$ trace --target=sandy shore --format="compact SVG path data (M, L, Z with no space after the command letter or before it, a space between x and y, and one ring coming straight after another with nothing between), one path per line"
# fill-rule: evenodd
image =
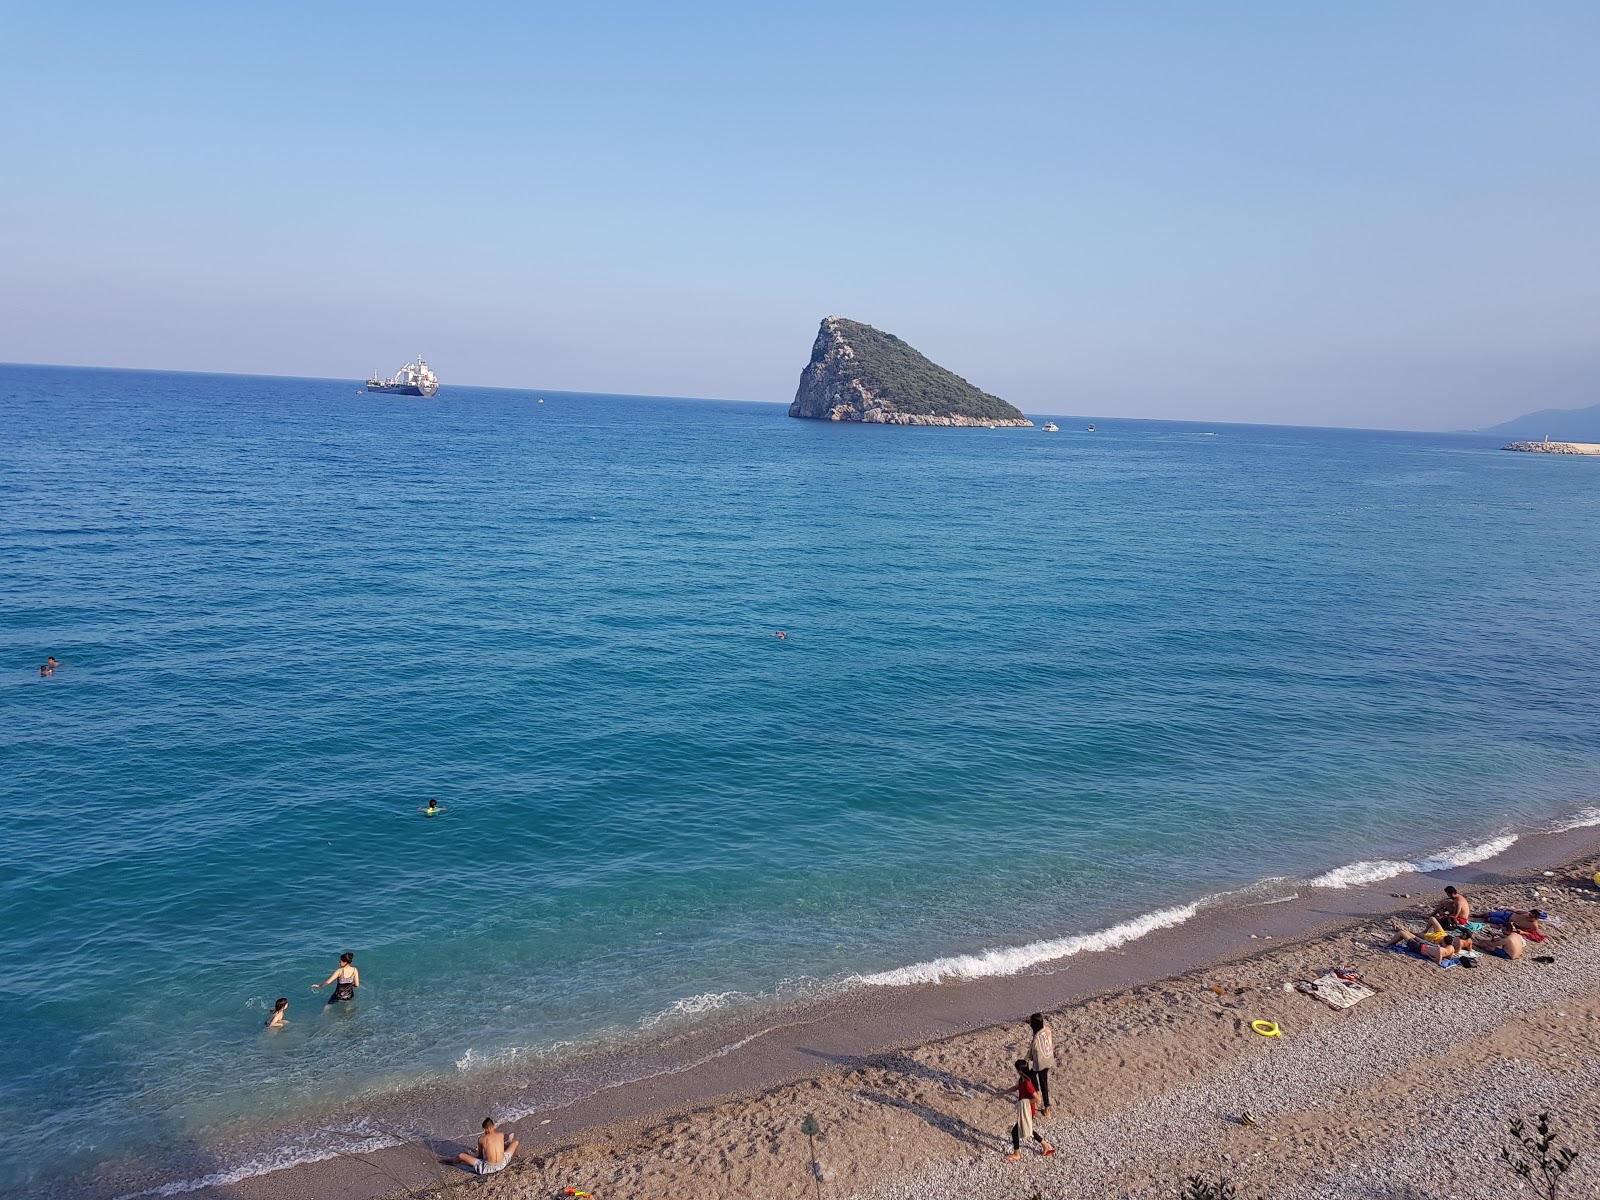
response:
M1230 1174L1245 1196L1447 1198L1516 1194L1497 1157L1508 1118L1552 1108L1584 1155L1574 1195L1592 1195L1600 1178L1600 913L1600 830L1525 837L1495 860L1430 875L1405 874L1368 887L1311 890L1289 901L1222 908L1124 946L1015 978L858 992L789 1014L781 1025L744 1034L736 1050L511 1122L526 1151L506 1173L483 1181L437 1164L434 1157L468 1148L479 1113L455 1105L426 1124L452 1133L369 1154L350 1155L185 1193L197 1200L448 1198L464 1187L487 1200L534 1200L577 1186L601 1200L653 1200L668 1196L817 1197L879 1199L1002 1196L1170 1198L1189 1173ZM1447 881L1464 888L1477 908L1538 904L1561 917L1547 963L1487 961L1478 970L1443 969L1379 949L1387 916L1426 913ZM1040 1127L1061 1148L1054 1158L1005 1163L1011 1109L987 1093L1014 1081L1008 1066L1026 1042L1019 1018L1035 1008L1050 1014L1062 1063L1052 1077L1053 1114ZM1380 992L1345 1013L1283 987L1337 966L1358 969ZM818 1118L818 1181L800 1124L807 1113ZM1256 1017L1280 1023L1284 1036L1266 1040L1248 1029ZM1252 1128L1236 1120L1247 1109L1259 1119Z

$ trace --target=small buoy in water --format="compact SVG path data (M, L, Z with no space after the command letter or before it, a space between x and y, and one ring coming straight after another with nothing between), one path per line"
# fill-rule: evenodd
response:
M1276 1023L1266 1020L1255 1020L1250 1023L1253 1031L1264 1037L1281 1037L1281 1030Z

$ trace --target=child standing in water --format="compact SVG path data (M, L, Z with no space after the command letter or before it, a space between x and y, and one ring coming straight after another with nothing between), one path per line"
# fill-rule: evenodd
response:
M1014 1064L1018 1077L1018 1082L1010 1088L1000 1090L995 1094L1002 1097L1015 1094L1017 1119L1011 1130L1013 1151L1005 1156L1007 1161L1020 1161L1020 1146L1023 1138L1030 1138L1039 1144L1042 1157L1055 1154L1055 1148L1034 1129L1033 1120L1037 1090L1032 1082L1030 1066L1027 1059L1017 1059Z
M321 984L313 984L312 989L316 990L323 986L334 985L335 990L328 1000L328 1005L353 1000L355 991L360 985L359 971L353 966L353 953L345 952L340 957L340 965L329 978Z
M265 1023L266 1027L270 1029L282 1028L286 1023L286 1012L288 1005L288 997L280 997L276 1001L271 1014Z
M1041 1107L1040 1116L1049 1117L1051 1110L1048 1076L1050 1071L1055 1065L1053 1034L1042 1014L1036 1012L1031 1015L1028 1023L1032 1033L1027 1058L1033 1080L1039 1093Z

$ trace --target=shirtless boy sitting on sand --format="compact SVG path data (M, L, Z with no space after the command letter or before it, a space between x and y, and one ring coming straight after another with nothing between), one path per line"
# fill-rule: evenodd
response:
M494 1120L486 1117L482 1122L483 1133L477 1141L477 1155L463 1151L455 1159L440 1158L440 1163L450 1165L458 1162L476 1174L486 1175L498 1172L507 1165L515 1153L519 1144L513 1132L509 1137L497 1130Z

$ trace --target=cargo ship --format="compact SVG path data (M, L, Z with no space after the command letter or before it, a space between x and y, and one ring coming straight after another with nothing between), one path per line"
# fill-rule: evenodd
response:
M439 385L438 377L419 355L415 361L404 364L390 379L379 378L375 372L366 382L364 391L370 392L417 396L431 399L437 392Z

